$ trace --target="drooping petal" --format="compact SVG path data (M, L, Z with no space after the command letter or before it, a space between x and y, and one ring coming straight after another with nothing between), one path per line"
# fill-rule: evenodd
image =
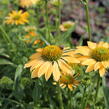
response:
M59 64L60 69L64 72L70 72L71 71L71 67L65 62L63 62L65 61L60 59L58 62Z
M102 66L101 62L97 62L94 67L95 72L96 71Z
M37 65L39 61L44 62L42 60L38 60L37 59L29 61L27 64L25 64L24 68L29 67L33 65Z
M47 72L45 73L45 77L46 81L49 79L53 71L53 66L51 62Z
M106 72L104 67L102 67L99 69L99 73L101 77L105 75L105 71Z
M44 62L43 61L39 61L37 64L33 64L30 69L30 71L31 71L41 66Z
M103 46L103 47L108 48L109 48L109 44L108 43L104 43Z
M86 70L86 72L90 72L94 70L94 63L93 65L89 65Z
M68 57L63 57L63 59L70 63L79 63L81 62L77 59L73 57L68 56L70 57L66 56Z
M34 53L31 57L30 55L30 59L37 59L41 58L41 54L39 53Z
M88 41L88 47L92 49L95 49L97 44L92 42Z
M50 65L50 62L46 62L42 65L41 66L38 71L38 77L40 77L46 72L47 72Z
M89 56L90 54L90 49L86 46L80 46L76 48L78 49L74 51L76 52L74 53L79 53L85 56Z
M64 84L60 84L60 87L65 88L67 86Z
M43 49L41 48L36 49L37 52L42 52Z
M68 87L71 91L73 90L72 85L73 84L69 84Z
M84 61L83 60L82 65L91 65L96 63L97 62L93 59L88 59Z
M36 69L32 72L31 77L31 78L35 78L38 77L38 71L40 67Z
M99 42L97 46L99 47L103 47L104 42L100 41L102 42Z
M59 68L57 62L54 62L53 67L53 76L55 81L58 81L61 75L60 70L59 72Z
M103 61L102 64L104 67L105 68L109 67L109 61Z
M91 58L88 56L81 56L76 58L81 62L85 61L86 60Z

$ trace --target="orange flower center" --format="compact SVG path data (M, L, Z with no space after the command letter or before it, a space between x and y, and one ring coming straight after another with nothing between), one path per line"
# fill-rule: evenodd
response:
M44 60L51 61L56 61L61 58L63 51L60 47L53 45L50 45L46 46L44 49L43 47L42 53L42 57Z
M95 48L91 53L91 57L97 61L101 61L99 62L104 61L108 61L109 59L109 49L104 47L97 47L99 48Z

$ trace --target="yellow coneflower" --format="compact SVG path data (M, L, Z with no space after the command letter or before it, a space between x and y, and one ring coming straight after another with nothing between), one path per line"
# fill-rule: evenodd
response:
M100 77L101 76L103 76L105 74L106 70L107 67L108 69L109 65L109 44L105 42L99 42L98 44L96 43L90 42L89 40L88 45L89 46L81 46L77 47L77 50L75 52L80 54L82 56L79 56L80 60L82 61L82 65L88 65L87 70L86 68L86 72L90 72L94 70L95 71L99 70Z
M24 12L21 10L17 11L13 11L10 13L9 13L8 17L6 17L5 23L8 24L16 24L16 25L28 23L29 22L27 18L28 18L29 14L28 12Z
M59 85L63 88L67 87L71 90L72 90L78 86L80 82L77 80L77 78L79 75L78 74L74 75L72 74L74 73L69 72L71 73L63 73L59 80Z
M28 7L26 8L33 6L39 2L41 0L19 0L19 3L21 7Z
M60 30L64 32L71 28L74 24L75 26L75 23L70 21L65 21L67 22L64 22L61 24L59 28L60 28Z
M39 50L38 48L37 53L33 54L30 58L30 60L26 65L25 63L25 67L31 67L31 69L30 69L32 72L32 78L39 77L40 77L45 74L45 78L47 81L50 77L52 73L53 74L54 80L57 81L58 81L61 75L61 71L69 72L71 69L69 65L66 63L70 60L71 61L72 59L72 63L79 63L79 61L75 58L70 55L69 56L69 52L61 47L54 45L49 45L44 48L40 49Z

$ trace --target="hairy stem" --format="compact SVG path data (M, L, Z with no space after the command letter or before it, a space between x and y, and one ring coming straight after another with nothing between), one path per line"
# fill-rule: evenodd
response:
M89 40L91 41L92 35L91 36L91 31L90 18L89 13L88 0L85 0L84 7L85 5L85 10L87 23L88 31Z
M49 32L49 23L48 10L48 0L45 0L45 20L46 32L46 36L49 41L50 36L49 38L50 35Z
M63 103L62 94L60 87L58 87L58 97L59 101L60 109L64 109Z
M100 85L100 76L98 72L98 75L97 80L98 78L97 82L96 91L94 102L94 107L95 107L97 99L99 89Z

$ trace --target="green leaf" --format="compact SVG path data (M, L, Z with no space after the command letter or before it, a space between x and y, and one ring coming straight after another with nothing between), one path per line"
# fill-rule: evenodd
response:
M6 59L1 58L0 61L0 65L13 65L15 64Z
M15 80L14 88L16 89L19 83L23 69L23 66L22 65L18 65L18 66L15 73L15 77L14 82Z
M5 56L3 57L9 58L9 55L4 52L7 51L3 48L0 48L0 56Z

